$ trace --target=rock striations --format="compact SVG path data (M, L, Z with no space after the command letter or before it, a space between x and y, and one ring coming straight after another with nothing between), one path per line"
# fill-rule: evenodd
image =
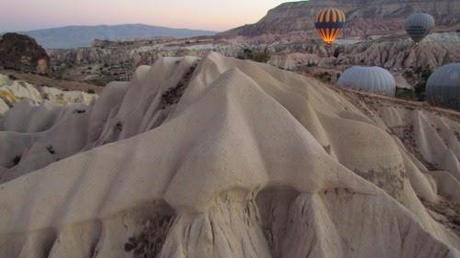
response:
M336 89L310 78L277 69L269 65L233 59L212 53L206 57L160 58L153 66L140 66L130 82L110 83L94 105L69 108L64 115L56 116L53 109L18 107L17 115L8 116L1 127L0 144L0 257L321 257L460 257L460 242L454 221L442 212L447 204L453 207L460 201L459 183L460 177L460 118L457 113ZM32 122L25 113L35 116Z

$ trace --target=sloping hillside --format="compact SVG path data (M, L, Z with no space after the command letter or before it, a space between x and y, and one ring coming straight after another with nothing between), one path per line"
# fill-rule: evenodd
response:
M437 30L446 30L450 31L460 29L460 2L456 0L372 0L309 0L311 1L289 2L285 3L269 11L268 14L255 24L240 27L221 34L227 36L236 35L255 36L268 33L284 33L296 31L311 32L313 29L315 19L318 12L325 7L336 7L345 11L348 20L345 31L346 36L363 36L389 34L399 33L403 30L403 22L412 12L421 11L432 14L435 18L438 26Z

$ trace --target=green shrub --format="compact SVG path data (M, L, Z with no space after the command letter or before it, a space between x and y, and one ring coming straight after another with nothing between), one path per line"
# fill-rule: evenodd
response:
M410 89L397 88L395 96L398 98L408 100L417 100L417 95L416 95L414 90Z
M237 58L245 60L252 60L257 62L266 63L270 60L271 56L271 55L268 49L266 48L262 50L260 50L245 48L237 55Z
M423 101L425 100L426 93L425 95L426 88L426 84L428 79L432 73L432 71L428 66L426 67L418 67L414 72L418 77L420 82L415 85L415 94L418 100Z
M332 77L330 73L326 72L321 72L323 73L318 74L316 77L321 80L321 81L326 82L328 83L332 81Z

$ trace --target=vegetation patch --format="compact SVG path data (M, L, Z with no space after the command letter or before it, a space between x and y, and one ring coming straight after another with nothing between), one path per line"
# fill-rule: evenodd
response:
M259 50L255 49L245 48L239 54L238 52L237 58L239 59L246 60L250 60L262 63L266 63L270 60L271 56L270 51L266 48L262 49L264 50Z
M185 91L186 87L192 76L197 66L197 64L193 64L177 84L176 87L167 90L167 91L163 93L159 107L159 109L165 109L165 108L174 104L177 104Z

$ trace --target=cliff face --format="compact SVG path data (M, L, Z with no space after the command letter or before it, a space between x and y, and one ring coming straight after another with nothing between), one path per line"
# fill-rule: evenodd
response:
M388 34L398 32L402 32L404 19L410 14L417 11L427 12L434 16L438 25L437 29L452 31L460 28L460 1L456 0L441 0L437 1L427 0L358 0L313 0L307 1L285 3L269 11L267 15L255 24L243 26L221 34L227 36L237 35L254 36L269 33L283 33L295 31L305 31L309 32L313 31L314 20L318 12L325 7L336 7L341 9L347 14L347 27L344 32L348 36L363 36Z

